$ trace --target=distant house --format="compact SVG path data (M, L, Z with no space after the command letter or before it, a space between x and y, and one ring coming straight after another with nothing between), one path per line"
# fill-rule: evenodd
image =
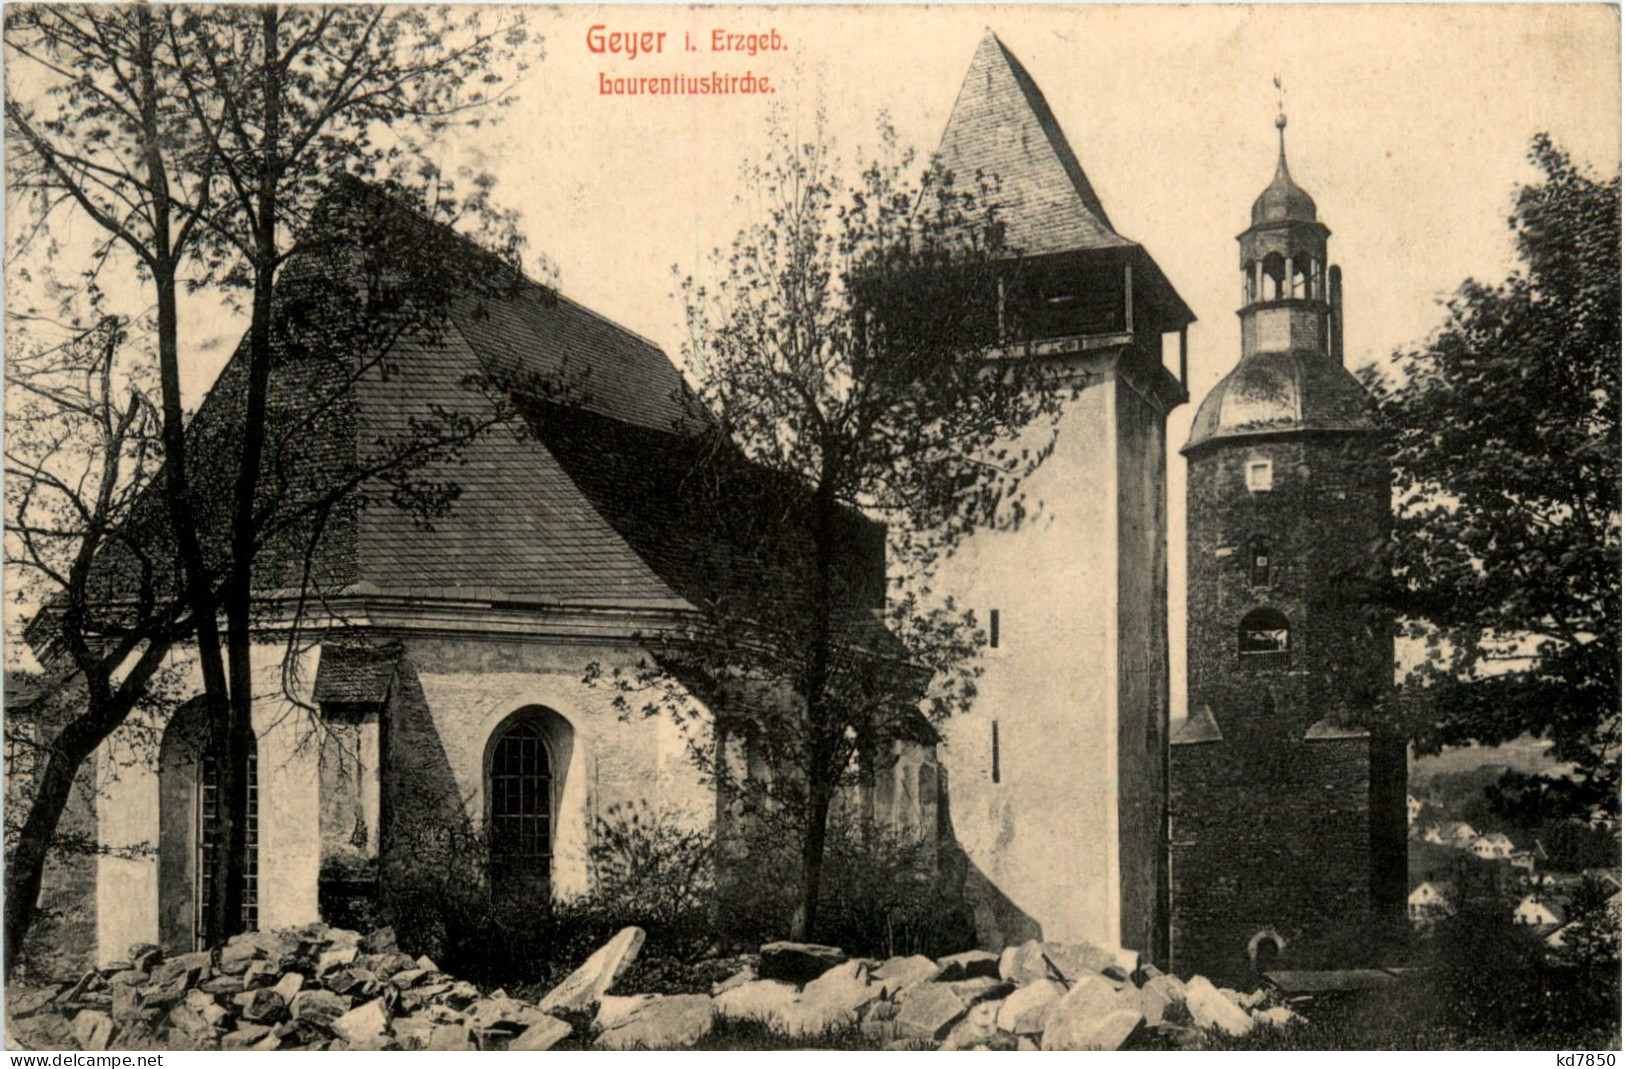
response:
M1552 950L1563 950L1569 947L1571 937L1577 933L1589 931L1593 937L1610 935L1617 942L1620 931L1620 894L1617 892L1607 900L1602 916L1591 915L1563 923L1545 936L1545 945Z
M1418 884L1407 897L1407 912L1412 925L1423 926L1454 915L1455 909L1451 901L1452 885L1445 881L1425 880Z
M1423 835L1424 841L1438 845L1451 846L1465 849L1470 847L1477 834L1471 826L1461 822L1445 820L1428 827Z
M1483 859L1508 859L1515 851L1514 845L1504 834L1497 832L1481 836L1472 840L1470 848L1475 857Z
M1411 795L1407 795L1406 803L1407 809L1407 818L1409 822L1414 824L1424 809L1424 803L1419 799Z
M1562 949L1566 947L1568 938L1579 926L1579 922L1569 922L1556 928L1546 936L1544 942L1547 947L1553 949Z
M1601 882L1614 891L1616 899L1622 885L1620 870L1613 870L1597 868L1584 869L1581 877L1590 877Z
M1512 867L1533 874L1535 867L1535 857L1532 851L1517 851L1510 855L1509 860Z
M1566 911L1562 905L1555 900L1533 894L1524 896L1514 911L1513 918L1514 924L1525 927L1554 930L1566 922Z

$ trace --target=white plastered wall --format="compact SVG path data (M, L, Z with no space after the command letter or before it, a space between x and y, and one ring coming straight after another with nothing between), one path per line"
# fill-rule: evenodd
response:
M318 920L317 881L320 857L318 777L315 725L306 711L283 695L284 644L255 644L252 653L255 697L253 720L258 749L259 803L259 915L261 927L293 926ZM97 872L98 959L103 963L122 959L131 943L159 941L159 886L156 850L159 838L158 742L165 724L139 711L104 743L96 755L100 793L97 802L99 840L109 852L99 858ZM175 654L170 665L181 677L180 694L202 693L201 676L192 653ZM301 658L298 672L292 674L296 696L307 702L320 651L311 650Z

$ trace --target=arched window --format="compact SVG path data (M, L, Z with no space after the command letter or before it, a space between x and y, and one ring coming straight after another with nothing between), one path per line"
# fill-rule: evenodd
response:
M1285 275L1286 267L1284 257L1278 253L1270 253L1263 259L1261 284L1263 288L1261 298L1265 301L1281 300L1285 293L1286 279Z
M1291 282L1291 296L1296 299L1303 299L1310 296L1310 281L1312 270L1312 260L1307 256L1301 254L1293 259L1293 272Z
M1260 973L1278 968L1286 944L1284 939L1272 928L1266 928L1254 934L1247 943L1247 953L1255 971Z
M553 837L554 800L552 756L539 718L521 715L499 731L489 748L486 783L487 787L491 882L493 897L546 904L550 899L549 884Z
M1283 614L1271 608L1257 608L1246 614L1238 624L1237 645L1239 657L1244 666L1259 668L1270 667L1285 667L1290 664L1291 648L1290 623Z
M920 820L922 827L934 813L937 802L937 770L935 765L926 761L918 767L917 774L918 787L917 796L920 812Z
M220 769L226 758L224 739L217 739L201 701L184 706L171 720L160 743L159 870L159 939L167 951L189 951L219 942L225 935L211 930L215 900L223 891L217 884L215 867L224 844L225 801L220 792ZM259 805L256 751L249 754L247 768L246 850L240 924L246 931L258 928L258 833Z

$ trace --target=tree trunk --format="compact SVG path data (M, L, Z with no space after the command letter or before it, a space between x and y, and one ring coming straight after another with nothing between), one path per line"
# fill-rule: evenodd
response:
M75 731L71 724L53 744L38 790L19 835L6 857L4 928L4 968L6 979L10 979L35 914L45 865L61 817L70 798L77 772L101 740L94 732Z
M112 731L123 722L170 649L171 639L154 637L117 691L107 692L103 678L100 688L90 687L87 712L71 720L51 741L49 758L19 835L5 857L4 974L10 980L35 915L45 865L79 770Z
M809 660L804 690L807 717L806 824L803 829L800 904L792 920L792 938L809 941L817 929L819 900L830 805L841 770L835 766L836 738L842 729L826 698L832 659L833 611L834 534L837 505L834 495L834 473L827 460L813 496L812 530L814 542L814 560Z
M242 929L247 855L249 761L254 753L252 655L252 580L258 533L255 511L267 432L274 284L278 255L277 239L283 80L279 40L280 10L273 4L261 9L263 64L260 169L254 216L254 289L250 331L248 384L243 425L243 450L234 491L230 561L223 606L227 620L227 663L232 697L227 718L226 757L221 766L222 829L224 878L217 900L219 917L214 936L221 939Z
M231 694L223 654L213 573L204 557L196 525L198 510L192 493L178 360L177 251L172 246L169 175L162 151L164 141L158 120L159 89L155 72L156 33L150 11L143 9L140 16L139 51L142 117L146 144L146 180L153 207L153 272L156 296L165 487L170 519L182 565L188 601L194 619L197 651L208 709L211 737L219 728L221 712L229 708ZM214 886L227 887L225 860L215 851ZM219 933L220 913L212 902L204 912L206 928Z
M790 938L801 941L811 941L817 929L819 899L831 797L831 792L820 785L809 785L807 824L804 830L801 872L800 902L792 919Z

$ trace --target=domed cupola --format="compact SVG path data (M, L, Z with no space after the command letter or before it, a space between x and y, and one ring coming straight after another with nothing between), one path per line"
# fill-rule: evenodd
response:
M1220 441L1312 432L1367 432L1375 427L1369 396L1342 365L1342 299L1340 270L1327 264L1328 228L1318 220L1315 202L1291 177L1285 152L1285 114L1275 119L1280 145L1276 177L1253 204L1251 226L1238 237L1242 275L1241 360L1200 405L1185 452L1189 454Z
M1289 171L1283 135L1288 121L1284 113L1277 116L1276 123L1280 140L1278 164L1275 176L1267 188L1261 193L1252 206L1251 217L1253 226L1279 222L1300 222L1313 223L1317 221L1316 206L1313 198L1294 181Z

